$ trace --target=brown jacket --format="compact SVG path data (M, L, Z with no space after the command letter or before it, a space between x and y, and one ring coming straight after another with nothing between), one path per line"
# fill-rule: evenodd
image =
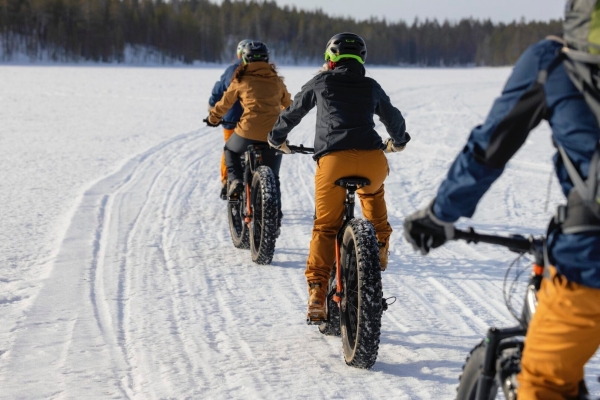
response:
M282 80L267 62L254 62L248 64L240 83L234 78L220 101L210 110L209 121L214 124L218 123L226 112L230 109L235 102L239 99L244 111L235 129L238 135L251 140L267 141L267 135L272 129L281 111L291 105L291 96Z

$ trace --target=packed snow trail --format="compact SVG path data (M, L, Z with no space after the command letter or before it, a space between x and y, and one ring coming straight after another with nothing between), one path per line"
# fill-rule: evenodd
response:
M218 167L222 138L221 131L205 127L156 141L154 146L119 163L120 167L89 183L73 202L64 231L37 292L26 300L6 302L5 326L12 326L0 351L0 398L245 398L453 399L464 358L491 325L506 326L513 323L502 298L502 278L512 254L492 246L451 243L423 258L401 240L403 216L428 203L473 125L482 121L508 70L371 70L406 117L413 140L402 153L389 155L390 175L386 182L386 198L394 231L389 268L383 275L384 296L398 299L383 316L379 358L370 372L345 366L340 339L321 335L316 327L305 325L306 284L303 273L312 226L314 161L307 155L284 156L281 175L284 219L272 266L253 265L249 251L234 249L229 236L225 204L219 197ZM533 134L481 204L472 223L477 229L502 233L541 233L560 196L555 182L548 211L542 210L550 172L551 145L546 125ZM314 111L290 136L291 143L313 144ZM282 72L292 93L309 77L313 69L291 68ZM208 77L198 97L204 99L220 70L198 71ZM600 362L597 357L586 368L592 389L599 391L592 379L600 373ZM106 150L119 152L118 143L105 143ZM385 135L380 123L376 128Z

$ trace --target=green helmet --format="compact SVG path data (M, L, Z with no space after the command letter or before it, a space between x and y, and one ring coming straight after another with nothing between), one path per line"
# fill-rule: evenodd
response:
M569 48L578 52L586 53L596 55L600 55L600 0L566 0L565 17L563 23L564 37Z
M359 36L353 33L345 32L334 35L328 42L325 51L325 61L337 62L344 58L353 58L364 64L366 59L367 51L364 40Z
M237 52L238 58L240 58L242 54L244 46L248 43L249 43L253 41L250 39L244 39L238 43L237 48Z

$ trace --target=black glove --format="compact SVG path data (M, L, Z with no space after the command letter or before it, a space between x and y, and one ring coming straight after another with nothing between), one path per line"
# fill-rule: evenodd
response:
M433 205L435 200L433 200L426 208L415 212L407 217L404 222L404 237L412 245L415 250L420 250L423 255L426 255L430 249L438 247L442 245L448 240L454 237L455 232L453 223L441 221L433 212Z
M214 124L211 123L208 118L203 119L203 122L206 123L207 126L212 127L216 127L220 125L220 123Z

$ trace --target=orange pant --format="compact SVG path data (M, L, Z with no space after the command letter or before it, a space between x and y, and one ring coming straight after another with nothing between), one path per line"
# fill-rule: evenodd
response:
M227 182L227 168L225 162L225 157L224 152L223 152L221 160L221 182L224 184L228 183ZM234 129L229 129L223 128L224 134L224 141L227 142L227 141L234 132Z
M567 281L564 277L556 274L556 270L551 267L551 279L544 279L538 295L538 307L527 332L521 372L518 377L519 383L518 396L519 400L541 399L546 400L561 400L574 397L578 394L578 383L584 378L584 365L594 354L600 345L600 290L587 287Z
M387 243L392 231L387 219L387 210L384 195L384 187L383 183L389 171L387 160L382 150L345 150L333 152L322 157L318 160L315 177L315 201L316 213L305 274L308 282L317 281L327 284L335 258L334 248L336 235L342 224L343 220L344 202L346 194L345 188L335 185L335 181L343 177L351 176L368 178L372 184L358 190L363 216L372 222L375 228L378 241Z

